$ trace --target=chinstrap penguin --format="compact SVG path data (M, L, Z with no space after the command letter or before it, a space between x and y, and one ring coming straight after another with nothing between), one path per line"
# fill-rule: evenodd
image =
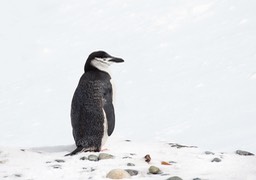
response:
M125 61L120 58L114 57L103 51L97 51L90 54L88 58L84 67L84 73L81 78L73 96L71 108L71 122L73 130L73 136L77 147L74 151L66 155L74 155L80 152L89 152L87 151L99 152L106 141L107 137L111 135L114 129L115 125L115 117L114 108L112 102L113 94L112 85L110 81L111 77L108 71L109 66L113 63L120 63Z

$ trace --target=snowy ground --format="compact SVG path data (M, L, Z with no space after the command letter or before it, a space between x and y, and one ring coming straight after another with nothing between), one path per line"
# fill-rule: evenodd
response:
M114 159L101 160L96 162L87 160L79 160L83 157L87 157L91 154L99 154L97 153L82 153L75 156L64 157L64 155L75 148L71 146L63 146L35 148L22 150L15 148L1 148L0 161L0 179L47 179L96 179L105 179L108 172L113 169L119 168L136 170L139 172L137 176L132 176L132 179L166 179L170 177L177 176L185 180L191 180L198 177L202 180L218 180L222 179L229 180L252 180L256 179L256 170L255 168L256 160L255 156L240 156L234 153L214 152L208 156L205 152L198 148L181 148L171 147L168 143L156 142L136 142L132 141L128 142L124 140L113 140L107 145L109 149L103 152L114 155ZM148 168L153 165L159 167L162 173L156 175L148 174ZM152 157L149 163L145 162L144 156L148 154ZM220 158L222 162L210 162L215 158ZM162 165L161 161L170 162L170 165ZM132 163L136 166L127 166L128 163Z
M115 106L117 124L113 135L110 139L109 151L119 158L130 151L117 151L115 144L116 139L130 139L141 142L148 141L156 142L155 147L163 142L172 142L195 145L204 150L189 150L188 155L182 150L178 156L187 156L193 160L198 161L192 154L196 151L196 156L202 157L203 162L198 169L200 176L213 179L223 175L223 179L227 174L216 168L223 166L231 177L255 174L250 166L256 158L238 157L232 154L235 150L240 149L256 153L255 132L256 104L256 10L256 2L251 0L193 0L170 1L136 0L89 0L85 1L51 0L40 1L32 0L0 1L0 136L1 158L6 156L9 162L4 164L10 170L22 165L15 160L25 161L24 172L18 172L29 178L26 167L30 170L34 162L42 174L51 173L59 177L58 171L49 167L44 163L45 159L61 158L64 152L39 154L28 151L20 152L19 147L27 149L31 147L69 145L74 143L72 136L69 115L71 98L81 75L86 58L93 51L101 49L115 56L122 57L126 63L113 66L112 71L117 93ZM205 150L217 152L228 152L221 163L217 165L209 162L210 157L201 154ZM185 178L191 178L197 174L184 173L184 167L197 168L187 163L174 172ZM125 145L137 154L136 161L143 155L139 148ZM234 164L237 159L249 165L240 166ZM38 158L40 163L30 161L30 157ZM66 158L66 165L77 161ZM172 152L167 151L168 160L173 158ZM185 164L189 160L183 159L176 165ZM149 149L150 143L144 143L145 149ZM162 152L169 148L162 144ZM16 172L6 170L8 176ZM43 173L41 167L50 169ZM157 154L156 159L161 159L161 154ZM159 149L153 147L152 154ZM145 174L147 168L143 166L142 170ZM229 162L233 168L227 169ZM103 178L104 172L97 175Z

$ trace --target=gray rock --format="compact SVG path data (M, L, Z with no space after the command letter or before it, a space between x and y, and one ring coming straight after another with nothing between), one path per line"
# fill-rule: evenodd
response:
M79 159L81 160L88 160L88 158L84 156Z
M61 169L61 165L57 164L50 166L53 167L55 169Z
M158 167L154 166L150 166L149 169L149 173L154 174L160 174L161 172L161 171Z
M15 177L22 177L22 174L14 174Z
M214 155L214 153L209 151L205 151L205 154L208 155Z
M178 162L174 161L169 161L170 164L176 164Z
M177 176L174 176L167 179L168 180L181 180L183 179Z
M219 158L215 158L210 162L220 162L223 161Z
M197 146L190 146L182 145L175 143L170 143L168 144L172 147L175 147L179 149L180 148L197 148Z
M138 175L138 171L136 170L130 169L126 169L124 170L130 174L130 176L134 176Z
M88 158L89 161L99 161L99 160L98 156L94 155L89 155Z
M122 169L114 169L112 170L108 173L106 177L112 179L120 179L129 178L131 177L129 173L126 171Z
M135 166L135 164L131 163L127 163L127 166Z
M108 159L112 159L115 157L113 155L105 153L100 153L98 158L100 159L98 160Z
M236 154L244 156L254 156L254 154L246 151L238 150L237 149Z
M65 161L61 159L56 159L55 161L59 163L64 163Z
M200 178L195 178L192 180L203 180Z

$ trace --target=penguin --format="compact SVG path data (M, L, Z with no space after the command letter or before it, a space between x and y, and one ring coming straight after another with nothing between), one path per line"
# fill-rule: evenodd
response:
M112 102L113 96L113 90L111 82L111 77L109 71L109 66L114 63L120 63L125 61L121 58L114 57L103 51L95 51L90 54L87 59L84 68L84 72L80 79L77 87L74 93L71 105L71 123L73 131L73 135L75 142L77 148L72 152L66 155L74 155L80 152L99 152L109 136L112 134L115 126L115 116L114 107Z

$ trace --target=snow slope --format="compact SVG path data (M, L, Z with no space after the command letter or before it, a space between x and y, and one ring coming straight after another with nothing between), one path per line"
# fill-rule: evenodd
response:
M17 1L0 1L0 64L0 145L4 147L27 147L68 145L73 143L69 115L71 98L81 75L86 58L94 50L102 49L114 55L125 59L125 64L112 66L113 79L116 85L116 115L117 123L113 138L122 138L136 140L146 140L192 144L196 145L204 149L233 152L237 149L244 149L256 153L255 137L256 97L256 35L256 22L255 1L223 0L199 0L191 1L187 0L175 1L124 0L74 1L63 0L49 1L37 1L33 0Z

